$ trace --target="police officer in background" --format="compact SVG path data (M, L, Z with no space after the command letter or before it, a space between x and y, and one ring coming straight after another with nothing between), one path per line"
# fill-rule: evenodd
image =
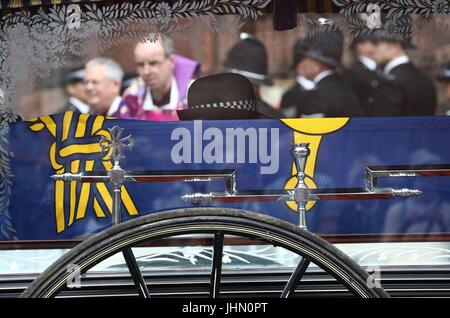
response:
M70 111L87 114L90 110L87 100L84 83L84 78L85 72L84 68L75 68L67 72L64 76L63 80L68 99L66 103L63 107L61 111L62 112Z
M350 68L345 72L344 76L346 84L350 87L357 96L361 107L361 114L364 116L393 116L400 115L400 111L398 103L399 98L398 94L395 90L396 86L389 82L385 77L381 69L375 61L375 54L376 46L372 39L370 30L355 37L351 45L351 49L354 55L355 61Z
M382 66L384 74L393 85L396 85L397 99L396 103L401 115L417 116L424 115L434 115L437 107L436 89L432 80L415 66L410 59L407 53L407 48L413 48L410 39L410 33L411 25L409 16L402 16L402 17L385 22L382 28L374 31L372 38L376 46L374 57L377 63ZM395 28L397 24L402 27ZM395 30L401 30L396 33ZM395 24L393 28L391 24Z
M316 117L348 117L360 115L360 109L358 99L351 89L347 86L339 75L337 70L341 68L341 60L343 49L343 38L342 34L338 28L334 26L331 20L321 18L318 25L313 27L308 33L306 40L306 48L303 57L298 66L304 70L304 76L308 79L313 81L315 86L313 99L316 105L312 115Z
M448 63L441 68L437 78L443 85L444 93L444 101L439 106L438 114L441 115L450 115L450 63Z
M240 33L240 40L229 50L224 63L224 68L226 72L236 73L247 77L253 85L255 91L260 101L259 108L259 112L272 118L281 118L281 112L262 100L260 96L260 91L261 85L270 86L274 84L268 75L268 60L266 48L263 43L253 36L247 33Z
M305 70L301 67L305 65L300 63L305 56L305 53L307 48L305 39L298 39L295 44L293 53L294 61L293 66L296 76L295 80L296 80L295 84L282 96L281 105L281 110L284 118L288 118L309 117L316 113L318 107L317 102L312 91L315 87L314 82L305 77Z

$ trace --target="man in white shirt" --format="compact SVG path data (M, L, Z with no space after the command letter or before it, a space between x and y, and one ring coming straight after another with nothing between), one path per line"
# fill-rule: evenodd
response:
M293 53L294 61L293 66L296 77L295 84L283 94L281 102L281 108L284 118L309 117L317 113L317 108L312 97L315 96L310 92L316 87L313 81L308 79L304 76L305 72L300 63L305 56L305 52L307 48L305 39L298 39L295 44Z
M156 41L147 41L137 43L134 49L134 57L139 78L132 82L122 95L129 108L120 115L124 117L144 120L159 121L173 121L178 120L177 110L184 109L187 105L187 94L188 88L191 83L199 74L200 66L198 62L183 56L175 54L173 42L171 38L163 34L158 34Z
M314 109L311 109L308 115L318 117L348 117L360 115L360 109L357 97L343 81L336 70L342 68L341 61L343 46L343 38L342 34L333 24L331 20L321 18L318 25L310 31L306 39L306 48L304 52L304 57L300 62L298 67L302 68L303 72L303 76L314 82L314 87L312 100L314 100Z
M62 108L61 112L71 111L79 113L89 113L90 108L86 103L86 93L84 85L84 76L85 72L83 68L74 69L66 73L64 77L64 86L66 92L69 97L66 103Z
M365 34L357 37L352 41L351 48L355 56L355 61L350 68L344 75L346 84L354 91L358 98L363 116L394 116L400 114L399 108L395 105L393 97L396 95L394 87L385 78L380 68L375 61L376 44L371 39L370 34Z
M384 75L395 85L397 85L398 103L401 115L417 116L424 115L434 115L437 107L436 94L436 90L433 81L416 67L414 65L407 54L407 48L414 48L411 43L408 34L397 34L381 29L375 32L372 38L376 46L374 57L378 65L384 65ZM405 15L404 19L409 18Z
M127 109L120 95L121 84L124 72L119 64L113 60L108 58L97 58L92 60L91 60L86 64L84 81L85 85L87 100L90 107L90 113L97 115L119 117L121 109Z

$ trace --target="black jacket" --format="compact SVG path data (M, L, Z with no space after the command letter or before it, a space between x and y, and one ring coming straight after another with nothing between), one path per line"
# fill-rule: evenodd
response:
M437 105L436 89L432 80L418 69L411 63L406 63L397 66L390 71L389 78L395 86L397 85L400 96L399 106L402 115L416 116L427 115L434 115L436 111Z
M275 119L282 118L282 114L281 114L280 110L274 108L265 102L260 98L259 102L259 106L258 108L259 112L271 118Z
M285 111L295 104L297 112L290 117L302 117L306 115L321 114L320 117L344 117L357 116L361 115L358 99L352 91L342 80L338 75L333 74L324 78L317 83L315 89L307 91L297 84L284 94L281 105L281 109Z
M380 72L373 71L367 68L362 62L358 61L352 65L350 69L344 75L345 82L357 96L361 109L361 115L366 116L393 116L400 115L399 100L401 99L396 89L396 85L387 80Z
M357 96L353 92L343 81L337 74L333 74L324 78L317 83L314 91L316 95L314 99L320 104L320 108L325 117L352 117L361 115L360 108Z
M297 83L293 86L283 95L280 107L284 118L298 118L304 115L309 115L316 114L321 112L320 105L318 101L314 91L309 90L305 90L299 83Z

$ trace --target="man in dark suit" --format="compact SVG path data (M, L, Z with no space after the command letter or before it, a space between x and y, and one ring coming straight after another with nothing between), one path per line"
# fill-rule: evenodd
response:
M268 74L268 56L264 44L255 37L247 33L240 33L240 40L228 51L224 65L225 71L242 75L248 78L253 85L254 89L257 94L260 101L259 104L259 111L264 114L272 118L281 118L281 112L262 100L260 94L261 85L269 86L274 85Z
M332 21L324 19L319 19L319 25L310 30L306 39L306 43L305 57L301 60L300 65L304 71L305 77L314 82L315 86L311 99L315 105L315 117L343 117L356 116L360 115L360 109L358 100L356 96L344 82L338 74L337 69L341 68L341 60L343 48L343 37L341 32L333 25Z
M397 34L381 29L372 36L376 46L374 58L379 65L384 65L384 74L397 88L398 99L397 103L400 110L400 115L416 116L427 115L434 115L437 107L436 89L432 80L418 69L411 61L407 54L406 49L412 46L406 34Z
M361 107L361 112L363 116L393 116L400 115L400 110L398 106L398 95L395 90L396 86L391 84L382 73L382 71L375 61L374 56L376 48L375 44L371 39L370 34L363 34L356 37L353 41L351 45L355 58L355 63L345 72L344 76L346 84L350 87L357 96Z
M315 115L318 107L314 97L314 92L312 92L315 86L313 81L308 79L304 75L305 73L300 62L305 57L306 45L305 39L298 39L294 46L294 61L293 66L296 76L296 82L288 91L283 94L280 107L284 118L310 117Z
M89 113L90 109L86 102L87 100L84 84L84 76L85 72L84 68L77 68L67 72L64 77L64 83L66 92L69 97L66 103L63 107L61 111L62 112L70 111L82 113Z

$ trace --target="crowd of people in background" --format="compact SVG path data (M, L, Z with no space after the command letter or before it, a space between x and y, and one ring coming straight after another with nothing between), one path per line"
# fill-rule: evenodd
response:
M263 43L250 34L241 34L240 40L229 50L222 69L222 73L237 73L247 78L252 84L259 102L259 112L270 118L383 116L412 116L435 115L437 111L437 92L432 78L418 69L408 55L408 49L414 49L410 39L377 29L354 38L350 47L355 61L347 70L342 63L344 40L342 32L329 21L323 21L317 27L295 43L292 67L295 77L295 84L284 93L278 108L271 106L260 98L260 85L269 86L273 84L268 72L268 53ZM68 73L65 80L65 88L69 98L67 104L62 110L123 118L156 121L168 121L179 120L177 111L188 108L187 101L189 87L200 75L200 63L175 53L173 39L160 33L154 41L138 42L133 49L137 77L124 82L124 72L121 66L112 59L103 57L92 59L81 69ZM450 63L442 68L437 80L444 82L447 101L450 101ZM228 93L223 90L217 93L224 95ZM450 115L450 105L446 114Z

